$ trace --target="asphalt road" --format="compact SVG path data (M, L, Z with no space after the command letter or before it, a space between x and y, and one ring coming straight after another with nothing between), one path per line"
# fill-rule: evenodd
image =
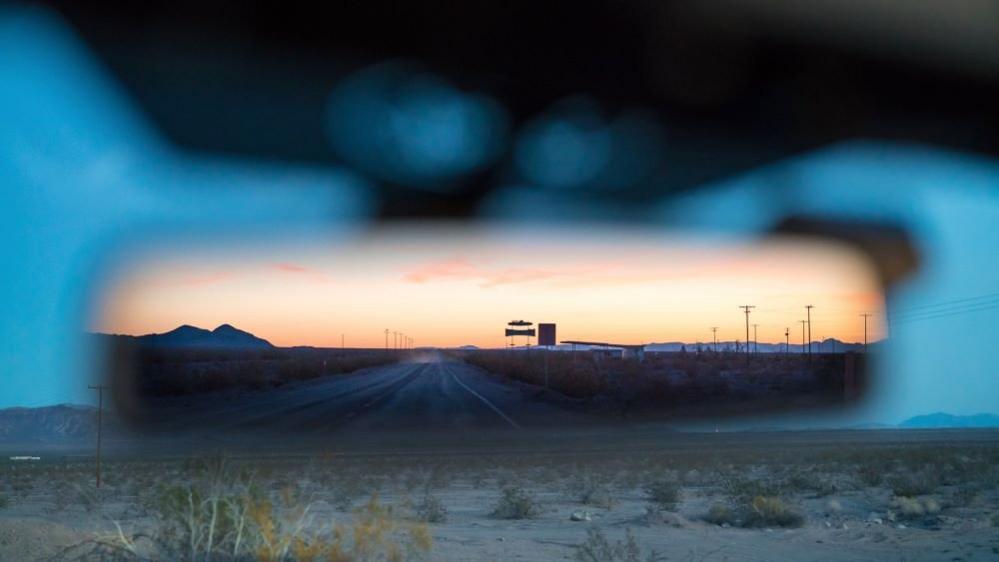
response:
M348 375L337 375L284 387L232 397L214 396L186 402L181 411L175 410L166 415L178 421L177 428L252 428L316 432L394 429L418 430L491 429L515 431L528 427L567 420L574 415L550 403L536 399L539 389L505 380L476 368L438 354L429 354L413 361L367 369Z

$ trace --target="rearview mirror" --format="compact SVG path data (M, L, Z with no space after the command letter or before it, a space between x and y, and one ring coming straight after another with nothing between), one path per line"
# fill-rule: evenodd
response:
M120 409L142 425L181 431L228 430L273 433L352 433L389 430L456 431L472 428L573 427L753 413L769 410L842 406L860 397L868 378L866 357L884 337L882 287L867 260L848 248L812 238L779 237L742 241L682 237L651 230L546 228L506 226L433 228L410 225L374 231L354 240L332 244L198 247L144 256L107 285L93 328L115 353L115 387Z

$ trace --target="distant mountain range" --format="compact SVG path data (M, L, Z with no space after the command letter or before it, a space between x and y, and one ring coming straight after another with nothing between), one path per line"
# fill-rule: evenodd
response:
M52 406L29 408L20 407L0 409L0 445L31 445L78 446L86 444L95 438L97 418L96 408L91 406L61 404ZM985 413L965 416L942 413L934 413L910 418L896 425L875 423L850 426L842 429L896 429L999 428L999 415ZM104 431L113 436L122 426L115 414L104 411Z
M925 428L988 428L999 427L999 415L983 413L972 415L955 415L940 412L931 414L916 416L901 422L897 427L910 429Z
M645 352L677 352L682 350L695 351L699 346L703 349L736 350L736 341L718 341L717 346L710 342L687 343L683 342L672 342L650 343L645 345ZM840 353L848 351L858 352L863 351L864 343L849 343L833 338L827 338L823 340L816 340L811 343L813 352L820 353ZM760 342L752 345L754 350L763 353L784 353L786 349L784 343L766 343ZM801 343L790 342L789 352L796 353L803 351ZM739 343L740 348L745 345L744 341Z
M15 407L0 410L0 443L13 444L61 443L75 443L84 441L95 436L97 419L95 406L61 405L32 408ZM109 415L104 421L107 427L116 424Z
M222 324L213 330L209 330L189 325L183 325L168 332L138 336L118 336L133 338L142 345L153 347L185 347L208 348L247 348L257 349L274 347L271 343L248 332L236 328L229 324Z

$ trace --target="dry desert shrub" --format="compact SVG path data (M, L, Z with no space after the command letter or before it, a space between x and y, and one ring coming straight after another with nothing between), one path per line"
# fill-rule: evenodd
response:
M679 484L675 480L669 479L658 479L648 484L645 489L645 496L651 506L657 510L664 511L675 511L681 499L681 489Z
M912 520L921 519L934 516L939 513L941 508L938 502L932 498L894 497L891 503L892 512L897 519L906 520Z
M884 466L874 463L863 463L858 466L856 473L857 478L864 486L871 487L876 487L881 485L884 478Z
M722 480L721 487L724 494L728 496L733 500L740 503L750 501L757 497L776 497L781 495L784 491L784 482L773 478L748 478L740 476L730 476Z
M540 506L534 497L522 488L516 487L508 487L503 489L502 494L496 506L492 512L492 516L502 519L528 519L536 517L540 514L541 510Z
M728 505L720 503L713 503L704 518L706 522L717 525L734 525L736 522L736 516L733 510Z
M793 474L784 480L784 487L787 491L799 493L806 492L812 492L814 496L819 498L828 496L836 493L839 489L828 475L822 475L815 471L814 467L807 467L793 472Z
M608 509L613 509L617 502L614 496L614 491L610 479L601 477L591 472L583 472L577 477L570 480L567 489L569 493L575 500L584 505L593 506Z
M921 471L893 475L887 479L887 483L895 496L912 497L930 494L934 493L940 485L941 481L939 472L931 467L924 467Z
M428 493L423 498L420 503L416 506L416 512L419 519L424 522L431 523L441 523L446 522L448 515L448 511L446 507L440 499Z
M232 474L220 460L192 473L181 483L163 484L149 500L148 509L155 522L150 528L128 534L116 523L117 532L98 536L77 547L74 552L87 559L167 561L219 560L223 561L252 560L271 562L326 560L347 562L420 560L427 556L432 547L432 537L424 524L403 523L390 506L381 504L376 493L346 520L324 522L317 519L310 496L302 491L296 482L283 482L279 486L261 487L245 475Z
M742 526L750 528L767 527L800 527L804 522L804 518L801 514L787 506L784 501L777 497L767 496L758 496L744 506L742 518Z
M575 557L578 562L655 562L667 559L657 554L654 550L647 553L643 553L630 529L625 529L625 540L612 543L600 529L592 527L587 530L587 537L585 541L576 547Z

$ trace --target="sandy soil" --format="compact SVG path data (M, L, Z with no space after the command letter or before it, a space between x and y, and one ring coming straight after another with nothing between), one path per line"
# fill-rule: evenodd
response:
M917 432L867 431L754 434L660 434L641 443L604 437L607 447L543 446L517 452L490 453L488 443L476 449L429 453L339 452L297 456L157 457L113 456L105 466L106 487L94 491L90 460L46 451L40 462L3 462L0 494L9 502L0 512L0 560L97 559L96 544L120 544L121 539L163 532L166 516L160 494L172 487L203 486L223 461L222 490L239 494L241 482L252 482L275 507L275 519L290 517L305 505L309 512L297 534L311 541L339 524L355 530L374 497L382 518L394 522L391 533L409 559L465 561L582 559L590 530L595 529L612 544L631 536L644 561L652 552L671 560L991 560L999 556L999 437L988 431ZM743 527L759 496L778 497L782 507L804 519L785 527L777 518L752 528ZM516 488L536 511L525 519L505 519L495 513L505 489ZM671 482L680 493L676 505L658 505L648 492L655 482ZM429 549L415 548L406 528L422 524L433 540ZM428 497L447 510L442 521L424 522ZM721 524L704 520L715 504L728 510L731 519ZM631 560L622 553L609 552L596 560Z

